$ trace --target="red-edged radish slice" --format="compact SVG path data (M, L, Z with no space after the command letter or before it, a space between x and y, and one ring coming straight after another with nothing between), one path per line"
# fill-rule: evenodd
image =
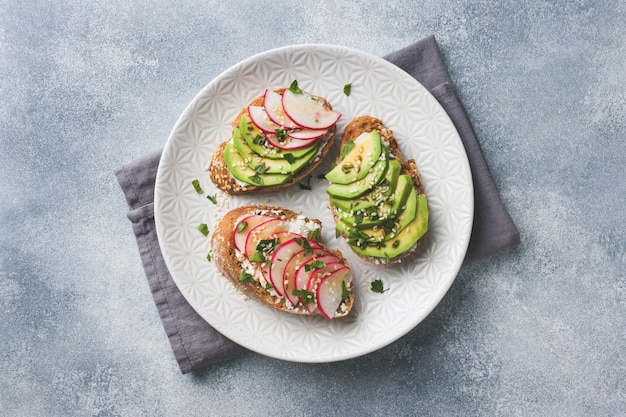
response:
M282 296L284 293L284 280L278 279L277 278L276 283L272 280L270 275L271 271L270 270L272 263L270 262L266 262L261 264L261 271L266 281L272 285L278 294ZM286 231L274 233L268 237L271 239L275 239L278 245L276 249L272 253L272 260L273 256L283 243L294 240L292 239L301 236L298 234Z
M320 269L312 268L308 267L312 262L319 261L323 262L325 264L324 268L329 264L340 263L340 259L334 255L329 253L321 257L317 257L309 260L298 268L295 279L294 284L295 289L300 290L307 290L307 286L311 276L315 275ZM305 301L302 298L299 299L303 302Z
M274 219L256 226L250 231L246 239L245 250L245 255L248 259L256 252L256 248L259 242L262 240L270 239L273 234L289 230L289 223L284 220L274 218Z
M265 111L270 119L276 124L281 126L286 129L293 129L298 127L291 119L287 117L284 111L282 103L282 96L274 91L267 89L264 95L264 103L263 103Z
M282 95L282 108L286 116L294 122L299 127L310 129L327 129L336 124L341 116L340 114L324 107L321 102L315 100L304 94L295 94L288 89L285 89Z
M321 248L318 244L311 240L309 241L312 251L308 252L303 248L293 255L293 256L288 262L284 270L284 277L286 282L285 287L285 296L294 306L298 303L299 297L292 294L292 290L296 289L295 284L298 268L307 261L316 257L318 258L328 254L328 252Z
M333 318L338 308L342 301L342 283L345 282L347 287L351 284L352 278L350 269L346 267L335 271L328 276L322 278L317 286L316 295L317 306L320 312L325 318L329 320Z
M300 130L294 130L288 132L288 136L293 139L307 140L311 140L318 139L324 136L328 131L327 129L320 130L308 129L302 129Z
M285 272L287 266L296 253L304 251L303 247L293 238L297 237L302 240L301 235L296 235L278 246L272 255L271 262L271 266L269 270L269 279L277 293L280 295L285 295L286 287L285 282L287 279ZM320 246L313 241L309 241L312 248L316 248Z
M340 262L325 261L326 265L325 267L318 269L312 271L307 284L306 290L314 294L314 302L308 303L306 306L307 310L311 313L315 312L318 308L317 293L318 286L321 281L329 276L334 272L338 270L346 268L347 269L346 265Z
M252 122L257 128L266 133L274 133L276 130L281 128L281 126L273 122L269 117L263 107L259 106L248 106L247 111L249 117Z
M245 246L246 240L250 231L256 226L262 223L275 219L274 217L262 215L253 215L255 214L246 216L237 222L234 229L233 234L233 242L236 249L240 252L245 254ZM245 226L240 227L241 223L246 223ZM239 231L237 230L242 229Z
M317 139L312 139L307 140L299 139L294 139L287 136L284 141L280 142L275 134L268 133L266 136L268 142L273 146L280 149L285 150L293 150L303 148L312 145Z

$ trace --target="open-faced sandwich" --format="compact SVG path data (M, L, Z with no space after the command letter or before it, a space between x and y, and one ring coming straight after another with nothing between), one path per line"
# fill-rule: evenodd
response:
M283 208L259 205L238 207L227 213L217 225L211 239L212 259L221 273L226 277L244 294L282 311L304 315L321 315L329 320L347 315L354 304L354 296L351 270L340 252L330 250L320 242L321 222Z
M341 150L335 166L326 174L326 178L331 184L327 189L330 199L330 206L335 220L338 233L344 237L355 253L365 260L379 264L389 264L397 262L416 250L428 228L428 207L420 176L414 160L404 161L400 149L392 131L384 126L381 120L370 116L359 116L349 122L345 129L341 144Z
M232 137L218 147L212 156L209 170L211 179L217 187L227 193L235 195L247 193L272 192L286 188L303 179L317 167L332 145L340 114L334 111L330 103L325 98L307 93L299 88L295 80L289 88L266 91L243 108L234 120Z

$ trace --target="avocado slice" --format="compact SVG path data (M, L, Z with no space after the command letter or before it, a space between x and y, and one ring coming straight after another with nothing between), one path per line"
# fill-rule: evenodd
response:
M328 181L335 184L350 184L366 177L371 169L380 158L383 147L379 132L375 130L374 131L361 134L353 143L352 147L338 164L330 171L325 176Z
M397 181L402 167L400 163L396 160L389 160L389 165L385 177L381 183L372 189L372 191L362 196L357 200L349 200L332 197L330 199L331 204L345 212L364 210L370 209L373 206L378 206L385 202L389 198L386 198L394 193L397 185ZM395 197L389 197L392 199Z
M284 159L284 154L291 154L294 158L298 159L302 157L318 147L320 141L316 141L311 145L303 148L286 151L270 146L263 146L264 135L250 120L248 116L245 114L240 117L239 129L242 136L245 141L252 150L263 157L273 159Z
M411 177L406 174L398 176L397 186L393 195L385 200L381 203L364 209L354 209L346 212L342 210L338 217L349 225L355 226L361 229L367 229L373 227L400 216L408 208L413 205L412 202L407 202L414 189ZM405 210L401 208L406 205Z
M279 185L284 183L289 180L292 176L291 174L278 174L258 173L247 165L235 147L232 141L229 141L224 148L224 160L229 170L233 176L239 180L251 185L260 186L264 186Z
M246 164L256 172L284 174L292 174L298 171L312 159L317 153L317 149L312 148L309 153L300 158L292 159L291 164L288 159L280 158L274 159L262 157L251 149L241 135L241 132L238 128L233 130L233 137L232 139L234 146Z
M332 196L345 199L354 199L366 193L383 179L388 167L388 160L386 159L379 159L364 178L349 184L331 184L326 190L329 195Z
M410 249L428 230L428 219L429 215L426 196L421 195L416 197L416 216L394 237L386 240L376 245L371 245L363 247L351 245L355 252L361 255L365 256L390 259L399 255Z

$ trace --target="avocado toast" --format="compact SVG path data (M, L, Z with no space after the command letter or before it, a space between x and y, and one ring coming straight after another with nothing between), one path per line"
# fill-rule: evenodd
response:
M224 192L234 195L252 193L268 193L287 188L303 179L316 168L331 148L340 114L333 111L331 104L324 98L301 91L295 80L288 89L267 90L241 110L232 123L233 129L232 137L227 141L222 143L212 155L209 168L210 177L213 183Z
M392 131L383 125L382 120L369 116L360 116L347 123L341 143L341 151L334 167L326 174L326 178L331 184L326 190L330 197L330 205L336 224L338 234L344 237L351 248L358 256L367 261L382 265L396 263L416 250L428 228L428 206L420 175L413 159L404 161L401 151Z

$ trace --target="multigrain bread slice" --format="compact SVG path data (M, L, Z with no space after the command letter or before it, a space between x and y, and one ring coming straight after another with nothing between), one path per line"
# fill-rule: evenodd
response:
M380 134L382 141L388 152L389 159L394 159L399 162L401 167L400 174L410 175L412 186L418 198L423 197L424 202L426 196L420 174L418 170L414 159L405 160L399 145L394 135L392 130L387 127L383 124L382 120L368 115L363 115L353 119L346 125L340 146L341 150L350 142L354 142L358 137L365 133L376 131ZM398 263L416 251L421 244L422 238L420 237L416 242L403 252L389 258L383 257L366 256L351 247L358 257L366 261L374 263L378 265L385 265ZM335 221L339 222L341 218L338 208L330 203L330 208L333 214ZM347 232L338 230L339 234L348 239ZM428 214L426 210L425 217L426 225L428 220ZM338 157L336 163L340 163L340 157Z
M339 251L332 251L319 241L322 224L318 219L311 219L293 211L276 206L258 205L248 205L231 210L217 224L211 238L211 258L219 271L226 278L243 294L274 308L290 313L304 315L321 315L328 319L347 316L354 303L353 284L347 261ZM282 296L268 278L269 270L277 265L279 261L294 266L311 280L308 293L300 291L296 299L300 299L295 304L290 301L294 299L293 287L288 283L287 268L282 276L283 280ZM344 283L339 283L341 297L335 309L329 312L324 310L320 305L321 289L321 282L335 271L345 268ZM260 251L259 246L264 244L263 254L266 260L261 262L251 262L253 258L246 254L245 247L238 249L238 239L247 243L255 239L259 242L256 251ZM253 224L254 216L265 216L289 223L289 230L285 232L269 226L279 224L273 220L259 222L255 228ZM290 258L275 259L279 253L290 254ZM324 267L313 262L321 259L326 261ZM295 241L299 246L289 252L289 245L295 246ZM250 234L248 240L242 238L243 234ZM306 265L315 266L308 271ZM275 240L274 244L267 242L271 239ZM313 302L305 303L307 297ZM311 253L308 257L306 246ZM285 296L288 291L291 297ZM330 267L336 263L336 268ZM263 235L265 229L267 236Z
M336 131L336 125L332 125L324 136L319 139L319 147L317 153L314 158L284 183L277 185L257 185L244 183L233 176L224 158L224 151L228 141L221 143L212 155L208 169L211 180L220 190L232 195L237 195L255 193L271 193L288 188L306 178L321 162L331 149ZM240 125L242 116L246 115L249 106L263 106L264 100L264 94L252 100L248 105L244 106L232 123L233 129L237 129ZM323 105L323 107L329 110L334 110L331 104L325 97L305 93L310 97L314 98ZM273 90L279 94L283 93L285 88Z

